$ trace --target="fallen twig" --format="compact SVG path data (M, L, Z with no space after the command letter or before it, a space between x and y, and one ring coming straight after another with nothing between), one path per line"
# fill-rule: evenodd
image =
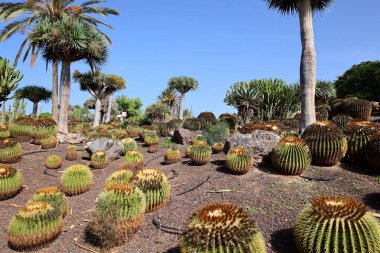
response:
M160 218L158 217L154 217L152 220L153 224L161 231L172 234L181 235L183 234L183 231L181 229L167 226L161 224Z
M83 214L90 212L93 212L94 210L95 209L91 209L83 212L80 213Z
M189 189L177 194L176 196L180 196L192 191L198 188L209 181L210 180L214 180L222 177L223 176L217 177L211 178L213 177L209 176L206 178L207 179L201 182L197 185Z
M47 172L48 171L47 167L44 171L44 174L50 176L55 177L59 177L56 175L54 175Z
M183 183L174 185L171 186L171 188L172 188L186 184L186 182Z
M11 206L15 207L20 208L21 206L14 204L9 204L9 206Z
M101 253L97 251L87 247L75 241L74 240L74 244L83 249L93 253Z
M305 176L299 175L299 177L310 180L317 181L323 181L321 182L331 181L335 179L336 178L326 178L328 179L320 177L316 178Z
M240 192L240 193L243 191L239 191L231 189L220 189L218 190L208 190L205 192L210 193L220 193L235 192Z
M148 164L152 161L159 158L164 156L165 155L160 155L158 156L157 156L153 158L152 158L145 163L144 166L148 166L146 165Z

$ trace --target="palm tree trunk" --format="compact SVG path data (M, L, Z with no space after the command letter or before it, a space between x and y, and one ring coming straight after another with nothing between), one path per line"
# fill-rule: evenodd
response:
M313 17L312 7L311 4L311 0L304 0L299 2L299 13L301 36L302 47L302 51L300 69L301 95L301 132L305 131L305 128L316 121L315 110L315 98L316 76L316 53L314 45Z
M38 103L36 102L34 103L33 104L33 109L32 116L33 118L37 118L38 107Z
M60 91L60 106L59 117L58 130L60 134L67 135L68 133L68 115L69 101L71 85L71 73L70 68L71 62L69 61L63 61L62 64L61 72Z
M52 90L52 119L58 122L58 66L59 60L57 59L55 59L53 60L52 73L53 78L52 83L53 83Z
M98 126L99 126L101 118L101 100L99 98L95 98L95 111L93 124L93 128L97 127Z
M111 116L112 104L113 98L112 100L112 95L109 95L108 100L107 112L106 114L105 123L106 123L110 122Z
M180 99L179 106L178 118L181 120L183 120L183 110L185 98L185 93L181 93Z

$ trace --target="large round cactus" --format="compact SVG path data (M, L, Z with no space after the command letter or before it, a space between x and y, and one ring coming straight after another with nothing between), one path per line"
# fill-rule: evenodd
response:
M260 231L256 226L254 221L246 211L236 205L228 203L213 203L205 206L201 208L190 217L186 225L187 229L181 239L181 252L186 253L209 253L213 252L224 253L233 252L256 253L266 253L266 248L265 239Z
M32 140L33 136L34 126L34 119L33 119L29 117L22 117L24 116L17 118L13 123L9 125L9 129L11 136L17 139L18 141L23 142L28 142Z
M349 115L345 114L340 114L333 117L331 121L336 124L341 128L343 129L348 124L352 121L353 118Z
M200 141L192 145L190 157L193 164L198 165L204 165L210 162L211 158L212 150L207 143L208 142Z
M91 159L90 163L92 168L97 169L102 169L108 166L108 157L106 152L102 151L96 151L91 155Z
M375 169L380 172L380 132L379 132L372 136L371 140L367 143L365 152L366 158L369 164Z
M138 126L134 126L130 125L126 127L125 130L126 130L128 134L131 138L138 137L138 133L140 129L139 128Z
M128 183L132 177L133 175L133 173L129 170L119 170L110 175L105 182L105 188L110 185L113 184Z
M135 140L132 138L128 137L121 140L122 145L123 143L124 148L124 152L126 153L130 151L134 151L137 150L137 144Z
M146 197L146 212L150 212L156 210L168 201L170 196L170 185L166 176L166 175L159 170L154 168L146 168L142 169L135 172L133 178L132 176L131 182L138 187L145 193Z
M44 164L47 169L59 169L62 165L62 159L57 155L51 155L47 157Z
M317 122L307 127L302 135L302 138L305 139L309 146L312 156L312 160L316 165L327 166L331 166L339 162L344 156L347 150L347 141L344 135L342 130L335 124L331 122L327 121Z
M32 132L33 136L33 143L37 144L41 144L40 141L41 139L50 135L52 136L56 136L57 132L57 125L55 121L52 119L47 118L43 119L37 119L34 123L34 127Z
M304 172L309 166L311 162L311 154L308 146L306 142L302 138L292 137L288 137L280 140L279 144L273 149L271 156L272 163L275 169L279 171L280 173L288 175L298 175Z
M248 150L245 147L241 146L238 146L231 148L228 152L226 156L226 168L233 173L239 175L247 173L252 166L254 161L252 156Z
M22 189L23 181L23 175L14 168L9 166L0 166L0 200L3 200L8 199L18 194Z
M0 162L3 163L15 163L21 160L22 150L20 143L15 139L11 138L7 138L9 139L4 139L0 140Z
M357 118L364 119L368 120L370 118L372 110L372 103L366 100L359 99L350 103L348 107L350 114L353 118Z
M10 133L7 126L0 124L0 139L5 139L10 137Z
M18 250L28 250L52 241L61 233L62 223L62 215L56 211L54 207L47 203L42 201L32 201L22 207L18 213L11 219L8 229L8 243L11 248Z
M140 153L137 151L130 151L126 153L124 157L124 162L120 165L120 169L134 169L138 168L142 166L144 162L144 156Z
M366 253L371 253L380 252L380 222L369 212L364 204L356 200L340 196L321 196L316 198L301 211L296 221L295 228L295 237L299 252L318 253L351 253L355 252Z
M202 135L198 135L194 136L191 140L191 143L194 144L198 143L199 142L207 142L207 139Z
M84 165L74 165L69 167L63 172L63 173L61 177L61 189L65 194L70 196L74 195L78 195L87 191L90 189L93 183L92 179L93 177L92 173L88 167Z
M59 210L63 217L66 215L68 207L67 203L67 199L65 195L58 189L59 188L54 186L52 187L46 187L38 189L35 194L31 196L31 201L42 201L46 202L55 208Z
M167 149L164 156L164 163L167 164L171 164L179 162L181 159L181 155L180 151L176 148L172 147L172 148Z

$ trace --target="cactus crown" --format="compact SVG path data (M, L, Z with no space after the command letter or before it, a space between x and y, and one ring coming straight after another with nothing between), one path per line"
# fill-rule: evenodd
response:
M51 155L47 157L46 161L50 163L60 162L62 161L60 157L56 155Z
M344 136L342 129L341 129L334 123L327 121L318 121L307 127L304 132L302 136L310 140L315 139L319 139L319 135L323 135L328 138L343 138Z
M7 138L7 139L0 140L0 149L5 148L13 147L14 146L18 144L18 141L15 139L11 138Z
M54 127L56 126L56 122L53 119L47 118L43 119L38 119L35 121L34 122L34 126L39 127Z
M70 167L66 169L66 172L82 174L88 174L89 169L88 168L87 166L83 165L74 165L70 166Z
M128 183L116 183L112 184L109 184L105 186L105 191L112 192L116 194L130 195L134 194L135 190L135 188L132 184Z
M22 117L17 118L14 122L15 124L24 125L29 125L29 126L34 124L35 120L33 118L21 116Z
M241 146L237 146L232 148L231 149L229 152L230 154L234 154L239 155L247 154L249 153L247 149L245 147Z
M150 168L149 167L136 171L131 181L136 182L140 189L144 191L148 189L155 189L160 187L165 180L166 182L166 177L161 171L154 168Z
M298 146L306 145L306 141L304 139L293 136L288 136L290 137L287 137L280 139L280 143L283 143L291 145Z
M4 167L0 167L0 179L2 179L14 176L17 172L18 171L14 168L10 166L2 166Z
M116 183L123 183L128 182L133 175L133 174L131 171L127 170L120 170L115 172L109 176L105 183L105 185Z
M43 215L52 212L54 212L54 207L53 207L49 204L43 201L31 201L20 209L19 213L16 215L23 218L31 218L36 216L37 215Z
M49 186L51 187L46 187L38 189L36 192L36 194L48 195L52 195L61 191L57 188L59 187L53 186Z
M94 154L95 157L100 158L105 158L107 156L106 152L102 151L96 151Z
M208 143L205 141L200 141L195 143L191 146L196 147L208 147Z
M8 129L8 127L4 125L0 124L0 132L5 131L9 130Z
M78 148L74 145L69 145L67 148L67 150L72 151L76 151L77 149Z

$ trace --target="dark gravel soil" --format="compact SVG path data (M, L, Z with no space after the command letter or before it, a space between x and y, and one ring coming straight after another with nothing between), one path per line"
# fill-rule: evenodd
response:
M164 226L172 227L174 232L183 230L187 219L196 209L208 203L222 201L233 202L247 209L252 215L265 236L269 252L296 253L292 236L292 228L297 214L303 206L315 196L322 194L337 194L357 198L363 201L373 209L380 212L380 184L376 182L374 173L368 172L368 166L364 164L355 167L342 164L332 167L313 167L301 177L297 176L286 176L278 175L270 166L264 167L254 167L246 175L238 176L228 174L223 167L224 159L224 154L213 155L212 162L204 166L193 166L189 164L188 159L183 158L181 162L170 165L162 165L164 148L160 148L158 154L150 154L146 153L147 148L139 146L139 150L144 154L146 162L153 158L159 157L150 161L148 165L159 168L169 177L172 188L171 200L162 208L155 212L147 214L139 232L125 245L114 250L116 252L148 253L155 252L178 252L179 236L161 231L151 222L155 218ZM69 214L65 217L63 232L53 243L32 252L100 252L99 249L86 242L84 235L84 229L93 215L92 211L97 194L101 192L104 181L112 173L118 170L118 166L123 160L113 161L106 169L94 171L94 185L91 190L78 196L69 197ZM44 174L44 158L51 154L57 154L64 158L66 146L64 145L47 152L24 155L22 161L13 165L23 174L25 187L21 193L11 199L0 202L1 217L0 222L0 253L15 252L7 246L7 227L12 217L18 210L18 206L25 204L34 192L41 187L59 185L59 178L64 168L77 163L90 164L87 158L72 162L64 160L62 168L57 170L48 170L49 175ZM39 149L35 145L23 144L25 153ZM177 195L201 183L207 179L206 183L194 190L182 195ZM184 154L184 145L180 149ZM83 250L80 246L88 248Z

